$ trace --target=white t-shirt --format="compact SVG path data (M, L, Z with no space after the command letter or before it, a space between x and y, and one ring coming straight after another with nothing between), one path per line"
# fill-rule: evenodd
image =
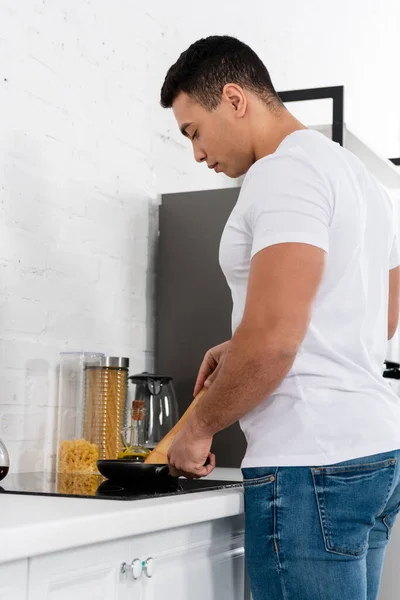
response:
M241 419L240 424L248 443L247 452L241 467L325 465L400 448L400 400L382 375L387 346L389 270L400 264L399 250L396 238L392 204L387 194L356 156L316 131L299 130L286 137L274 153L257 161L247 173L237 202L225 226L220 245L220 264L231 290L233 302L232 331L236 330L243 316L250 263L253 256L266 247L285 242L301 242L322 248L327 254L325 273L314 303L310 325L289 373L275 391Z

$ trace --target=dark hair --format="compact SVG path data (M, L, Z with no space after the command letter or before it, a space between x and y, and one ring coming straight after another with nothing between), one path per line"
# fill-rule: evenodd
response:
M226 36L211 36L197 41L181 54L176 63L169 68L161 91L161 105L165 108L170 108L181 91L190 95L209 111L219 106L224 85L228 83L235 83L255 93L269 106L281 106L282 104L273 86L268 70L254 51L248 46L234 37Z

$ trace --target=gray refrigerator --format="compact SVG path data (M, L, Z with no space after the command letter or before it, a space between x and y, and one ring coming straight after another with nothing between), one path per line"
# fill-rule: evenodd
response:
M223 229L239 194L239 188L224 189L163 195L159 211L159 240L156 265L156 373L173 377L181 415L193 400L193 390L199 367L206 351L210 348L229 339L231 335L231 315L232 307L231 294L218 262L219 244ZM238 423L215 435L212 451L216 453L217 467L239 467L245 451L246 443Z

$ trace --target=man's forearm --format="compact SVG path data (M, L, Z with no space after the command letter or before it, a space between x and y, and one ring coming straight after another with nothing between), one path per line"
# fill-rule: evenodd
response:
M234 423L259 404L278 387L292 366L296 353L295 349L279 346L266 336L264 341L257 336L239 329L233 337L227 354L220 372L195 409L188 421L188 426L192 428L194 434L200 437L212 435Z

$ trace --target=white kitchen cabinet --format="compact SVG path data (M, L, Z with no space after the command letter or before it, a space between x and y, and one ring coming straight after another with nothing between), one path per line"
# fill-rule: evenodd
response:
M128 576L121 574L121 564L130 561L130 552L131 544L129 540L123 539L115 541L83 547L41 556L30 559L28 584L29 590L29 600L141 600L141 592L140 587L136 586L136 593L132 596L132 583Z
M228 519L215 522L208 522L150 535L133 541L135 554L140 549L145 565L142 576L143 600L219 600L242 600L246 599L245 590L244 538L241 519ZM150 558L153 576L148 578L146 564Z
M28 584L30 600L189 600L247 600L244 589L245 585L243 518L238 517L189 525L169 530L54 553L30 559ZM137 570L134 577L130 566L135 559ZM125 575L120 572L123 562L127 566Z
M0 600L27 600L28 560L20 560L15 562L0 564Z
M244 555L243 544L231 547L227 544L220 544L212 545L205 543L195 548L187 549L183 548L168 552L153 553L154 571L152 578L148 578L144 574L143 585L143 600L202 600L206 599L235 600L244 600Z

